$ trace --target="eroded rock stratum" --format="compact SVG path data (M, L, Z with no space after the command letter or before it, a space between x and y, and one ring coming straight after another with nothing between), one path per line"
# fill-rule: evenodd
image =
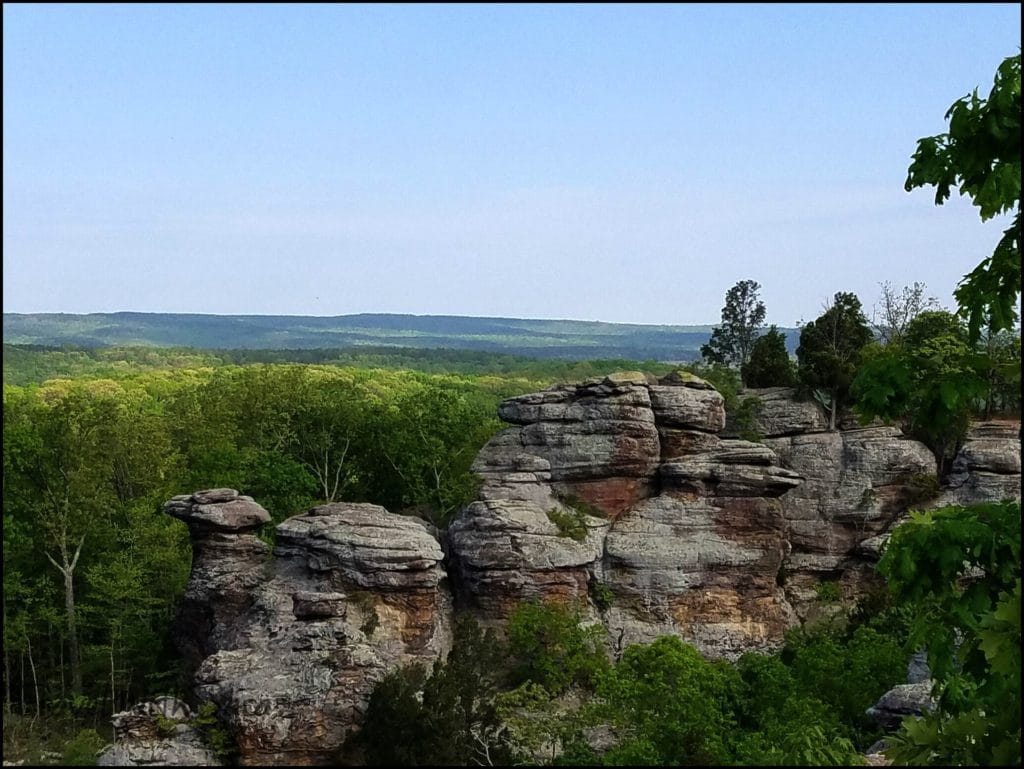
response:
M255 501L228 488L175 497L164 508L189 526L194 551L192 572L175 635L193 674L195 700L216 702L238 743L242 764L329 764L348 735L359 726L370 692L386 672L413 661L429 663L448 652L455 613L467 613L499 629L518 604L533 599L573 602L607 627L610 652L666 634L678 635L711 656L734 658L745 651L778 648L787 629L820 610L819 584L830 580L850 599L871 579L877 546L936 468L930 451L890 426L828 430L819 408L780 388L755 392L762 402L754 424L760 443L729 436L722 396L703 380L680 373L658 380L635 371L507 399L498 413L510 426L484 445L472 469L483 479L478 497L453 520L442 544L427 525L368 504L338 503L316 507L277 526L273 550L255 535L270 517ZM939 503L1020 496L1020 428L985 423L974 427Z

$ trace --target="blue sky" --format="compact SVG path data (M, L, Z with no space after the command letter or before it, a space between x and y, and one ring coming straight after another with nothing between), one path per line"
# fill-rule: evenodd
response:
M391 312L692 324L717 323L726 290L740 279L758 280L770 322L786 325L814 318L834 291L855 291L869 312L884 279L901 286L921 280L947 306L958 280L992 250L1004 222L982 223L965 198L935 207L931 190L903 192L906 170L918 138L944 131L948 105L974 88L986 96L999 61L1021 49L1019 4L823 5L3 5L3 303L6 312L83 312L134 311L318 315Z

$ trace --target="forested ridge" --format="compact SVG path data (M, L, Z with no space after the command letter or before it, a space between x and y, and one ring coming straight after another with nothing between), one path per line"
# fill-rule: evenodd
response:
M711 326L682 326L627 324L590 321L371 314L324 317L305 316L213 315L156 313L34 314L4 313L4 340L9 343L89 347L138 345L230 349L304 349L347 348L349 353L360 353L365 346L374 347L469 350L572 360L603 358L646 359L682 361L698 359L700 346L712 331ZM796 329L788 329L792 349L795 345Z

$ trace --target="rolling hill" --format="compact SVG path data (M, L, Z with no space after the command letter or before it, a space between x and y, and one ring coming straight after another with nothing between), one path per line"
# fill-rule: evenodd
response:
M94 347L131 345L212 349L295 349L373 347L465 349L508 353L525 356L573 359L620 358L640 360L686 361L700 358L699 347L708 340L713 326L687 326L624 324L589 321L380 314L364 314L327 317L299 316L184 314L122 312L87 314L44 313L40 314L3 313L3 342L11 344ZM797 329L785 329L789 348L795 349L799 333Z

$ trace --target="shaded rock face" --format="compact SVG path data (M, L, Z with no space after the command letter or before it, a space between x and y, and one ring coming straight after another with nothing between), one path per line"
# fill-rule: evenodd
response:
M311 765L328 763L351 730L358 727L372 688L388 671L414 660L430 663L450 647L451 605L439 542L415 519L394 515L375 505L337 503L318 507L279 524L273 554L250 532L265 515L253 512L251 501L222 489L214 501L204 502L210 491L172 499L164 509L189 524L194 546L194 562L187 595L187 604L179 620L179 638L186 653L204 655L194 674L196 699L216 703L236 739L242 765ZM201 647L189 638L210 631ZM228 527L240 520L245 526L231 531ZM218 554L222 560L214 569L213 558Z
M648 640L667 633L680 635L711 655L732 657L750 649L776 647L795 617L775 579L786 551L780 495L800 484L800 476L775 464L775 453L765 445L717 437L725 423L724 399L710 385L699 378L671 376L660 381L629 372L510 399L501 404L499 415L515 426L496 435L481 451L472 469L483 479L478 501L464 509L449 528L450 570L464 605L484 621L501 622L522 600L541 599L582 602L605 623L616 646ZM611 604L598 607L588 597L601 584L612 597ZM568 518L579 524L574 533L557 523Z
M862 428L849 413L840 418L838 431L827 432L827 417L815 402L798 400L792 388L767 388L743 391L745 395L758 397L760 404L751 426L776 453L780 465L803 476L807 481L781 497L786 536L793 548L784 563L786 595L802 620L811 619L822 612L817 590L822 581L836 582L844 602L853 601L869 584L877 581L873 567L892 528L899 523L908 507L929 507L1020 498L1020 423L980 423L972 425L947 481L948 488L935 499L921 499L918 493L923 481L937 484L935 455L922 443L905 437L898 428L877 423ZM736 433L737 426L728 424L725 433Z
M840 429L829 433L827 416L815 401L798 399L793 388L746 389L742 395L758 398L759 404L749 428L763 436L763 443L776 452L779 464L807 480L781 497L783 528L792 550L784 561L782 574L786 595L801 620L813 619L830 611L817 597L821 582L836 582L842 600L851 602L874 580L872 562L877 559L878 535L888 530L913 496L922 476L936 478L936 462L930 450L919 442L906 438L898 428L879 425L860 427L849 415L839 420ZM730 422L725 432L735 433L738 427Z
M1019 422L982 422L971 425L963 446L954 460L948 483L949 487L939 500L943 504L958 504L962 505L1007 499L1021 499L1021 426Z
M97 757L97 766L219 766L223 765L203 743L198 733L187 723L193 714L186 704L172 697L163 697L151 702L140 703L129 710L115 714L112 719L116 741Z

